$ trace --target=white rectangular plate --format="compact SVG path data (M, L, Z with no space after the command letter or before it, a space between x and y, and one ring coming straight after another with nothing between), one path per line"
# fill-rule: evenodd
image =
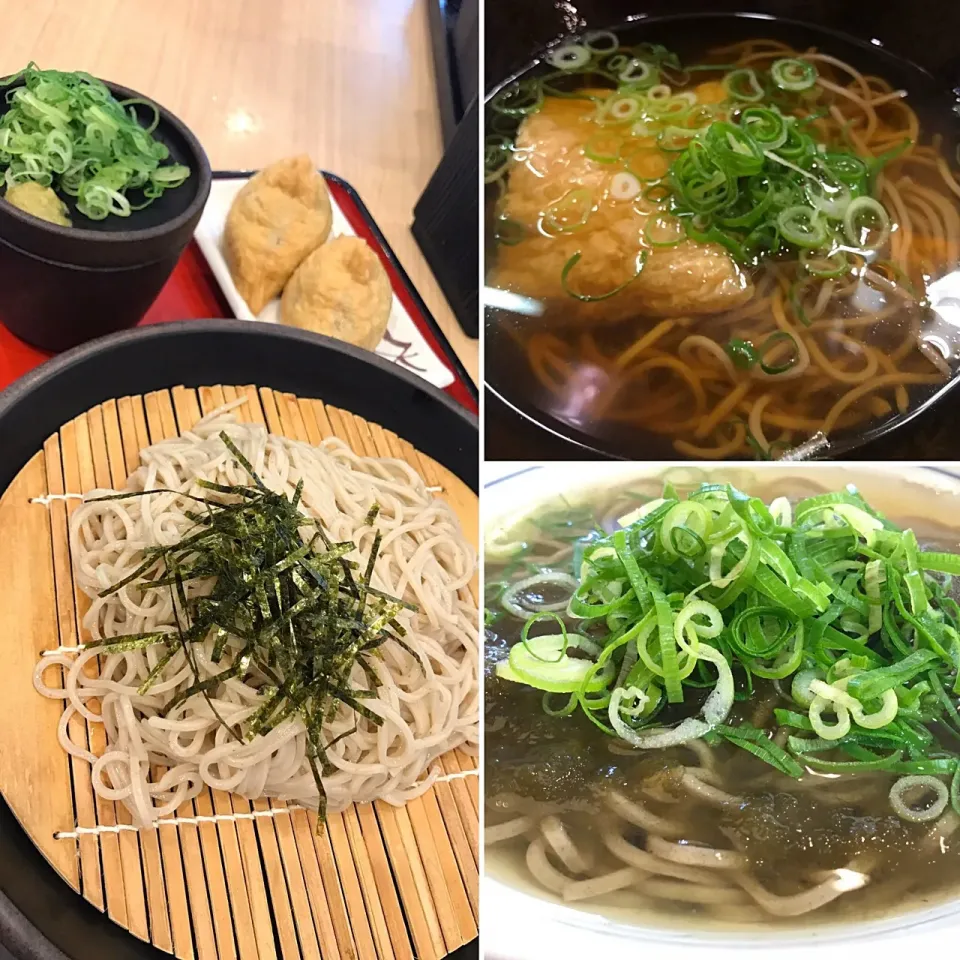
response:
M222 246L227 214L236 195L248 179L240 177L213 180L209 198L194 235L236 317L240 319L280 323L280 300L276 299L267 304L258 316L254 316L236 288L225 259ZM454 382L455 376L427 342L394 291L393 301L386 334L375 350L377 355L417 374L439 388L445 388ZM335 199L331 196L333 215L331 237L356 234Z

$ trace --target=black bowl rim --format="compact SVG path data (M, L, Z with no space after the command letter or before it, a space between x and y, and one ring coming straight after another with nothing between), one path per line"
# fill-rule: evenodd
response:
M542 54L576 37L600 30L614 31L628 25L653 24L666 24L694 20L755 20L780 24L814 31L860 47L874 56L880 56L899 65L906 65L931 80L936 79L930 71L909 58L892 52L886 48L882 42L873 43L841 30L792 17L753 11L701 11L651 15L643 13L628 15L613 23L600 27L569 32L562 37L553 39L541 47ZM535 56L505 79L490 86L484 96L484 105L501 89L527 72L541 62L542 56Z
M331 337L277 324L235 319L211 318L156 323L124 330L91 340L51 358L18 379L0 392L0 423L35 390L95 357L123 347L131 342L186 338L212 333L241 336L256 339L283 339L300 342L308 351L320 347L368 365L426 395L432 402L437 402L464 421L466 425L478 432L478 417L458 403L446 393L416 374L406 370L372 352ZM112 395L108 389L104 395L106 400ZM4 463L3 475L10 467ZM13 474L22 467L20 462Z
M301 368L317 378L316 396L324 393L323 367L314 361L324 353L329 363L365 364L370 380L399 387L427 426L426 418L440 405L446 425L454 428L428 445L411 439L408 431L388 424L389 399L381 399L384 391L369 382L355 387L384 409L380 422L456 473L476 493L479 489L479 434L477 417L433 385L374 354L333 339L292 328L240 320L211 319L163 323L112 334L86 343L47 362L0 392L0 437L8 420L24 425L21 433L28 435L20 450L4 445L4 457L0 464L0 484L5 488L53 430L36 419L35 395L100 357L121 352L132 344L217 336L248 339L254 343L282 339L299 348ZM86 958L114 956L121 960L160 960L167 955L130 934L70 889L19 825L0 794L0 943L25 960L67 960L61 946ZM58 409L70 410L54 428L100 401L122 394L99 380L88 389L103 398L99 401L64 392L57 397ZM141 372L145 384L139 392L174 386L192 379L152 368ZM266 367L258 379L261 385L296 376L288 372L271 374ZM476 940L453 955L465 958L477 957ZM461 470L448 462L456 457L457 437L469 448L460 454ZM223 350L207 362L216 366L229 351Z
M692 20L758 20L806 29L848 43L902 68L909 68L929 83L936 83L936 79L930 71L908 58L892 52L881 43L869 42L844 31L803 20L766 13L742 11L680 12L660 15L634 14L600 29L615 29L623 26L669 24ZM485 370L484 385L502 404L534 426L547 432L586 453L612 459L628 460L637 458L631 452L606 449L598 438L566 424L544 410L529 410L507 397L501 387L490 381ZM850 437L843 437L829 444L815 459L834 459L857 450L903 427L938 403L960 383L960 369L952 377L914 409L893 419L882 422ZM484 97L485 104L503 88L534 67L541 61L541 57L534 57L528 63L488 89ZM590 31L580 30L544 45L544 52L574 37Z
M116 245L138 241L155 240L177 232L188 224L205 206L212 182L212 170L208 157L198 139L181 119L155 100L131 88L98 77L114 95L120 94L122 99L136 99L143 100L157 109L160 118L159 123L173 127L186 143L197 164L197 171L191 170L191 176L197 175L196 196L181 214L156 226L138 230L117 230L101 231L75 226L65 227L33 216L9 203L0 206L0 216L9 216L20 224L25 231L32 230L40 234L46 233L64 240L105 245ZM10 242L19 249L23 249L22 243Z

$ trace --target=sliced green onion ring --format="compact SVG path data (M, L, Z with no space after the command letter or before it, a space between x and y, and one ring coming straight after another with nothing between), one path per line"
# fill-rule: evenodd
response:
M569 597L559 602L534 605L520 605L519 596L534 587L541 585L550 585L568 588L571 595L578 588L578 581L569 574L558 571L543 571L512 584L501 596L501 603L506 611L519 618L525 620L535 613L565 610L568 604Z
M652 64L645 60L633 57L620 72L618 78L621 83L636 89L641 89L647 86L653 86L658 81L658 72Z
M640 99L635 95L628 94L614 93L610 98L602 103L598 109L597 122L604 124L616 124L629 122L641 113L643 105Z
M686 236L685 229L682 223L678 218L665 214L658 214L649 218L644 227L644 234L648 242L655 247L672 247L682 242Z
M623 138L618 134L602 131L590 137L583 146L584 154L590 159L600 163L617 163L621 158L621 150L623 146Z
M618 37L613 32L604 30L596 30L585 34L583 38L583 43L586 48L595 54L604 55L613 54L618 50L620 45Z
M518 80L508 84L491 98L489 105L492 110L510 116L524 116L540 109L543 101L543 95L540 83L536 81Z
M549 234L560 233L570 233L580 229L584 226L595 209L595 198L592 190L585 188L577 188L569 191L566 195L549 206L544 212L541 220L542 226Z
M846 252L842 250L836 250L829 254L825 254L805 249L800 252L800 263L807 273L819 278L836 278L846 275L853 268Z
M586 66L590 63L592 55L590 50L587 46L575 43L566 43L553 48L546 53L545 58L555 68L566 71L576 70Z
M627 171L620 171L614 175L610 182L609 195L616 201L627 201L635 199L641 192L642 186L640 180L633 174Z
M800 92L812 88L816 82L818 74L815 66L808 61L796 58L783 58L773 62L770 68L770 75L774 82L780 89L792 92Z
M823 246L827 239L826 227L816 211L811 206L797 205L781 211L777 219L777 225L780 233L786 241L796 246L815 249Z
M932 776L906 776L896 781L890 789L889 797L891 806L896 814L904 820L915 823L923 823L938 819L945 811L950 799L949 790L943 782ZM919 791L934 794L934 801L920 811L908 804L907 795Z
M846 211L852 200L852 195L849 187L844 184L827 184L821 180L807 180L804 185L805 194L812 207L820 213L833 220L842 220Z
M667 152L679 152L685 149L697 134L697 130L682 126L669 125L659 132L657 139L660 149Z
M891 231L890 217L883 205L874 198L863 196L850 201L843 218L845 235L850 244L860 250L872 251L880 249L886 243ZM874 230L875 236L868 240L865 231Z
M732 99L748 102L758 102L765 96L765 92L757 77L756 72L750 68L740 68L727 73L722 81L722 85Z
M792 368L799 360L801 355L800 348L794 336L786 331L776 331L768 337L756 352L762 371L769 375L776 375L781 374ZM767 363L764 358L780 344L789 343L793 349L785 361L773 364Z

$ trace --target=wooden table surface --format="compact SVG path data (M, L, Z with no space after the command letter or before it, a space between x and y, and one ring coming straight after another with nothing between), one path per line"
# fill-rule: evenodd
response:
M360 193L471 376L477 378L479 347L462 333L410 231L414 205L443 153L425 0L0 0L0 72L8 75L34 59L41 67L85 70L150 95L180 117L199 136L214 169L257 168L289 154L308 151L317 165L346 178Z

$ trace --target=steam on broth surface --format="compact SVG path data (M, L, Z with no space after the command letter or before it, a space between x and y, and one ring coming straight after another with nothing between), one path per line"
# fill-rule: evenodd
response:
M542 63L497 93L488 104L486 152L490 246L488 285L540 302L542 317L498 314L489 326L491 372L517 397L625 452L635 449L637 430L658 432L682 454L700 458L774 456L822 434L831 441L911 411L951 375L956 337L936 306L949 300L947 279L960 260L960 187L937 132L922 126L906 92L819 49L795 50L779 41L758 39L710 50L691 62L656 44L626 45L619 35L603 31L555 49Z
M728 473L714 485L671 488L646 480L545 504L512 527L496 531L486 544L485 833L487 873L575 907L653 924L788 925L878 918L944 900L960 883L959 718L957 714L957 607L948 569L960 570L960 538L952 527L910 515L911 498L932 495L922 487L898 482L868 504L849 490L830 493L807 470L788 481L752 477L742 483L750 496L731 506ZM895 521L872 522L883 507ZM871 618L872 609L882 610L879 628Z

